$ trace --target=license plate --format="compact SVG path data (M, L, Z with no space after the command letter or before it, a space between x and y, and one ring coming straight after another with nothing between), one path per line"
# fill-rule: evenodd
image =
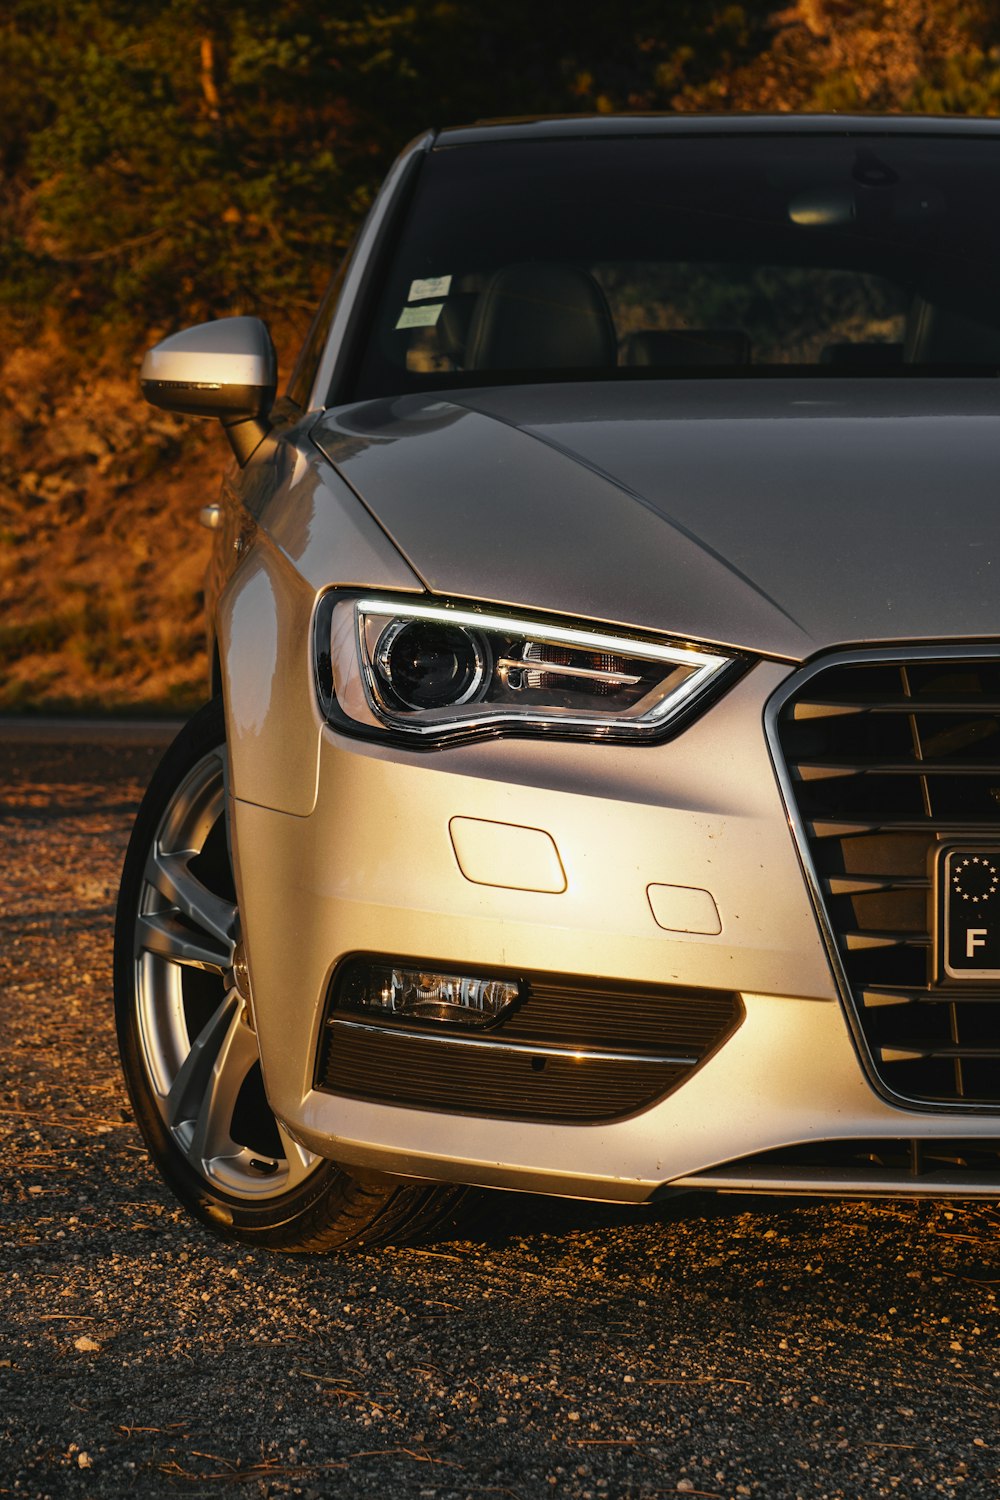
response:
M937 866L938 952L942 977L980 981L1000 979L1000 845L951 847L941 851Z

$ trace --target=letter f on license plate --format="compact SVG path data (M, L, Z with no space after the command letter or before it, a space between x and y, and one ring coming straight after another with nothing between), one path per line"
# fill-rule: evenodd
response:
M1000 979L1000 845L951 847L942 850L938 856L936 887L938 920L937 943L939 978L982 980Z

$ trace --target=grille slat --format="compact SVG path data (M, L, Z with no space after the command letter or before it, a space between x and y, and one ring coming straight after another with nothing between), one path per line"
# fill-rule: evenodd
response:
M851 777L948 775L953 776L997 776L997 766L969 762L927 761L915 760L911 762L901 761L874 762L865 766L842 763L800 762L796 768L796 774L801 781L820 781Z
M894 875L828 876L823 883L826 890L832 895L846 895L911 890L930 890L930 882L926 877Z
M933 870L941 845L979 842L1000 849L1000 653L974 655L947 648L920 650L893 659L888 651L842 658L812 673L776 716L777 738L787 771L786 792L796 813L823 916L837 954L845 997L868 1049L877 1079L902 1099L932 1106L1000 1107L1000 983L940 981L934 967Z
M860 931L856 930L843 932L843 942L849 951L858 951L879 948L890 948L903 946L921 948L926 948L930 942L930 936L925 933L918 934L906 931L892 932Z
M939 822L931 817L922 817L858 821L818 819L807 821L807 830L815 839L837 839L862 837L874 834L938 834ZM998 837L998 820L964 818L949 821L948 836L973 839ZM1000 764L992 772L994 777L1000 778Z
M801 700L794 705L792 716L798 720L839 716L851 714L911 714L915 711L913 698L904 696L894 700L890 698L846 701L809 699ZM919 705L919 714L979 714L986 713L1000 716L1000 701L945 699L937 701L922 696Z
M940 1005L942 1001L942 991L938 988L929 986L905 988L871 985L861 990L861 998L865 1005L875 1006L888 1004L921 1003ZM998 1003L996 990L975 991L963 989L961 999L963 1005L973 1005L977 1004L992 1005Z
M991 1047L939 1044L930 1042L923 1044L913 1041L909 1041L904 1044L894 1045L890 1042L880 1046L879 1051L883 1061L909 1061L925 1059L950 1059L991 1060L1000 1059L1000 1047L996 1046Z

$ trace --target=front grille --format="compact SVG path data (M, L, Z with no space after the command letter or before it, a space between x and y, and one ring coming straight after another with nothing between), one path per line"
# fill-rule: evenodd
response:
M935 975L933 877L936 851L949 842L1000 848L1000 657L946 650L916 651L904 658L881 652L857 659L841 659L805 678L777 714L775 728L803 852L839 966L844 992L878 1080L894 1094L922 1105L1000 1105L1000 983L938 982Z
M677 990L572 977L520 976L525 996L513 1013L486 1031L369 1016L337 1004L348 964L334 976L318 1059L316 1087L340 1094L381 1103L498 1118L590 1123L621 1117L648 1106L674 1089L739 1026L744 1013L739 997L728 992Z

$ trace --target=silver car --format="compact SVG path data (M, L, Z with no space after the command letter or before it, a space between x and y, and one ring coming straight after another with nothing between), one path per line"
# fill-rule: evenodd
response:
M194 1215L229 1236L286 1249L346 1247L417 1232L474 1184L637 1204L685 1190L998 1197L1000 1184L1000 124L973 120L684 116L520 121L427 133L400 156L323 303L281 400L268 330L255 318L231 318L174 334L145 357L144 394L166 409L221 418L234 456L220 499L201 513L216 535L208 587L212 698L166 754L140 810L123 875L116 941L116 1001L123 1066L142 1131L169 1184Z

